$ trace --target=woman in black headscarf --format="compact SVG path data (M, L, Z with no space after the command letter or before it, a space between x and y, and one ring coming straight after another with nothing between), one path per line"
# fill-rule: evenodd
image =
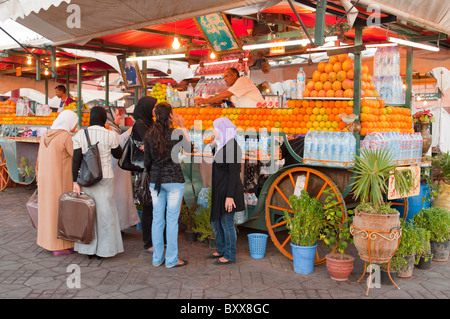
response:
M119 222L116 204L115 204L113 187L114 181L114 176L111 164L111 156L118 159L122 156L122 149L118 143L117 136L114 132L106 129L105 125L107 117L106 112L102 107L93 107L90 112L90 124L87 129L92 146L98 142L98 147L100 156L103 176L102 180L93 186L85 187L82 190L95 201L96 207L96 220L95 235L90 244L85 244L75 243L74 250L82 254L86 254L91 257L95 255L99 257L111 257L124 251ZM73 138L74 155L72 164L73 186L73 191L80 194L81 188L77 182L78 171L80 167L83 154L87 151L88 145L84 130L80 130Z
M147 132L153 126L153 110L157 102L156 98L149 96L145 96L140 99L136 105L133 113L133 117L135 121L132 128L132 134L136 144L143 147ZM150 205L143 205L142 216L141 221L144 246L144 252L153 253L152 234L153 206L152 204ZM135 172L135 180L139 179L141 172ZM140 203L135 193L135 195L135 202Z

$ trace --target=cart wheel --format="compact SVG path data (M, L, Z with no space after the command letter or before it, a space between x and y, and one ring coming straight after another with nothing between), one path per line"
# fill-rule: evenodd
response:
M344 213L343 218L346 218L347 212L343 198L337 187L328 176L314 169L306 167L295 167L282 172L275 180L269 188L265 206L266 214L266 225L270 236L273 242L280 252L291 260L293 259L290 242L290 236L286 227L286 222L283 217L284 211L293 212L288 202L289 196L293 194L296 187L297 182L305 181L302 189L306 190L310 196L314 196L320 200L323 204L328 195L323 191L331 189L332 194L336 196L338 204ZM319 244L317 248L315 265L325 262L325 255L331 252L325 245Z
M0 146L0 191L4 190L6 187L9 181L9 174L6 167L6 161L5 157L3 153L3 150Z
M403 207L403 214L402 218L405 222L408 214L409 206L409 202L406 197L395 201L390 201L389 204L395 208L399 208Z

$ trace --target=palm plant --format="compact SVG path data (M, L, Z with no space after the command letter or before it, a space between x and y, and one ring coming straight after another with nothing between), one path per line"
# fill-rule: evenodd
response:
M359 199L361 203L371 207L373 213L389 213L388 210L383 209L384 197L388 190L389 178L395 177L395 187L398 193L402 195L406 195L413 185L413 179L412 172L408 170L397 170L397 165L394 164L392 154L387 149L363 149L360 156L355 156L355 164L352 171L355 175L355 181L351 184L354 197Z

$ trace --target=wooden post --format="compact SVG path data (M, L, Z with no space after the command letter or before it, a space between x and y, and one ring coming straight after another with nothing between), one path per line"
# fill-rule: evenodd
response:
M148 61L144 60L142 62L142 76L143 80L142 87L142 96L146 96L147 94L147 62Z
M110 71L108 70L106 71L105 80L105 106L108 107L109 107L109 75Z
M45 77L45 104L48 104L48 93L49 95L48 88L49 88L48 85L49 84L48 81L48 77Z

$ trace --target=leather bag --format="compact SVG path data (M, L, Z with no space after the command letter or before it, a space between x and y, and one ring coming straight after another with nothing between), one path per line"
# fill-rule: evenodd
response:
M145 206L150 206L152 203L152 199L150 189L150 176L147 170L145 170L140 174L138 174L136 183L135 184L136 191L136 195L139 201L139 203Z
M94 185L100 181L103 178L101 161L98 146L98 142L92 146L89 136L87 128L84 129L88 144L88 148L87 152L83 154L82 160L77 179L77 183L81 186L89 187Z
M118 162L118 166L124 170L131 171L140 172L144 172L144 151L140 149L133 138L132 132L124 144L122 156Z
M68 192L62 194L59 199L58 212L58 225L57 238L84 244L89 244L94 239L95 233L95 218L96 208L94 200L86 194L82 193L79 195L74 192Z

